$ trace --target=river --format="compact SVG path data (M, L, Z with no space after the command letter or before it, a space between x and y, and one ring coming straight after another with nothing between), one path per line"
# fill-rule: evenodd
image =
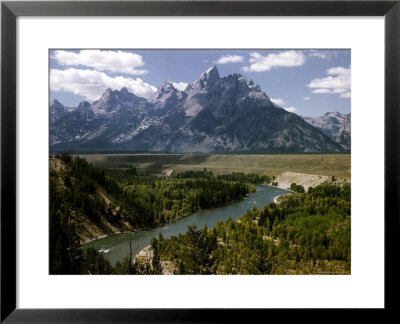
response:
M160 231L165 238L176 236L180 233L185 233L188 225L196 225L199 230L206 224L210 228L214 227L218 221L226 221L230 216L233 220L238 218L255 205L260 209L264 206L274 201L275 197L290 193L290 191L274 187L258 185L256 191L240 201L236 203L217 208L200 211L156 228L132 233L132 251L134 255L150 244L152 238L157 237ZM103 252L105 256L114 266L117 261L120 261L129 254L128 235L127 233L113 235L93 241L84 245L83 248L92 246L98 250Z

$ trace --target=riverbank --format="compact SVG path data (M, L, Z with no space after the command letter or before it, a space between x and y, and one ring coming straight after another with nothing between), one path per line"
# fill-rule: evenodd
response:
M133 232L131 239L132 245L132 251L133 255L137 255L141 251L150 244L152 237L158 238L160 233L165 238L179 235L179 233L186 233L187 227L196 225L199 230L205 225L209 228L215 227L216 223L219 221L225 222L228 218L236 219L242 216L247 210L251 209L255 206L260 209L273 202L275 197L289 192L276 187L259 185L257 191L236 203L221 207L197 212L170 223L152 229ZM129 253L129 247L127 235L119 234L103 238L93 242L88 246L92 246L97 250L109 250L103 255L113 264L125 258Z
M147 246L137 253L134 259L135 260L144 264L148 262L150 265L150 267L152 267L151 262L152 264L153 252L153 251L150 245L148 246ZM160 262L162 269L161 275L173 275L176 270L176 268L173 261L166 261L160 260Z
M200 209L190 213L185 213L180 215L166 223L162 224L158 224L154 227L136 228L130 227L129 229L130 224L124 222L124 229L118 228L103 220L101 225L102 229L94 223L84 223L81 228L77 231L80 238L81 247L87 244L116 234L133 233L151 230L156 229L162 226L168 226L168 225L181 220L194 214L194 213L205 212L235 204L250 196L256 192L256 190L252 192L249 192L238 200L231 201L224 204L220 204L208 209Z
M278 199L281 197L283 197L291 194L295 192L291 191L290 193L282 195L277 196L274 198L274 202L275 204L279 203Z
M303 186L306 191L307 191L309 187L314 187L320 185L324 183L329 183L342 185L346 183L350 183L350 177L340 177L321 175L300 173L290 172L284 172L273 181L278 183L277 187L282 189L289 190L291 184L294 183Z

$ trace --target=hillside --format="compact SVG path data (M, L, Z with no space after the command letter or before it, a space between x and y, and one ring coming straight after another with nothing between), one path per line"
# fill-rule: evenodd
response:
M180 173L173 177L158 177L137 173L135 168L128 168L124 170L106 170L97 168L81 157L63 153L50 158L50 263L51 273L81 273L88 252L84 255L80 248L82 244L101 237L115 233L152 228L175 220L201 209L207 209L229 204L238 201L248 194L257 190L252 182L262 183L269 181L269 177L254 175L227 175L223 177L216 176L210 171L193 171ZM98 252L93 250L95 264Z
M151 246L140 252L139 257L150 259L153 266L162 267L162 274L324 274L351 274L351 192L350 185L323 184L310 189L306 192L282 196L277 203L271 203L260 210L256 208L249 210L236 220L229 219L224 222L217 222L215 228L188 226L186 233L166 238L160 237L151 241Z
M106 181L104 173L92 167L82 159L74 163L64 156L60 158L50 158L50 181L51 207L58 211L57 215L51 214L51 221L56 223L65 221L61 218L65 215L67 223L73 224L73 228L81 244L98 238L123 231L132 230L133 226L128 221L128 215L125 211L121 213L121 201L108 193L105 187Z

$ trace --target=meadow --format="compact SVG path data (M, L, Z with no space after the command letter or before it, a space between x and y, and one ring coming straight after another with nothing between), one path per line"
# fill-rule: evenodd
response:
M187 154L89 154L80 156L93 163L95 167L110 169L124 169L132 167L137 169L138 171L156 175L161 174L170 175L189 170L204 170L204 168L217 174L225 174L234 172L255 173L262 175L277 176L285 172L291 172L348 178L351 176L351 154L256 154L252 155L240 154L225 155Z

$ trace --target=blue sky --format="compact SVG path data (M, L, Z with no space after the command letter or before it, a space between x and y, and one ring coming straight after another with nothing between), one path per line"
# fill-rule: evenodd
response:
M165 81L172 81L177 88L184 89L187 83L193 83L200 74L212 65L216 65L221 77L234 73L239 73L259 84L261 88L272 100L285 109L303 116L319 116L327 112L336 111L349 114L351 105L350 73L351 59L351 50L304 50L300 49L264 50L257 49L239 50L124 50L111 49L113 50L50 50L50 100L57 99L66 106L74 107L84 100L91 102L100 97L107 87L118 90L124 87L139 96L147 98Z

